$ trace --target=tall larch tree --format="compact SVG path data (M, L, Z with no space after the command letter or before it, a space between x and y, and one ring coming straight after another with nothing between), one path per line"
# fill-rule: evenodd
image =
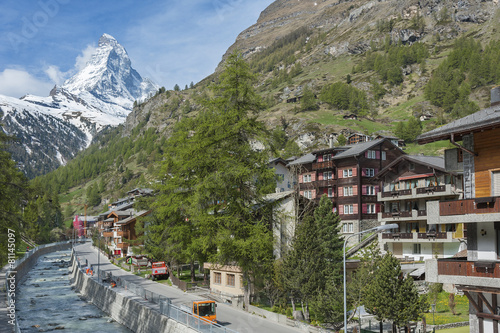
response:
M172 135L166 144L164 159L161 163L159 194L154 211L163 223L167 246L177 244L182 247L187 259L203 257L216 264L236 264L242 269L245 288L245 304L249 304L252 281L263 270L261 265L272 261L272 232L270 224L257 214L256 208L263 204L263 188L273 180L274 174L267 166L267 156L265 152L253 150L251 140L262 139L266 133L264 125L256 119L263 106L261 99L255 92L252 85L254 77L240 54L231 54L226 61L225 67L213 89L213 98L208 100L195 118L185 117L175 127Z

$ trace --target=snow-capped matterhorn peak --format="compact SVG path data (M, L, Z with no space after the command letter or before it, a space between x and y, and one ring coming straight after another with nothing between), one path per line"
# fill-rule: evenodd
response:
M143 79L139 73L131 66L131 61L125 49L115 38L108 34L103 34L99 40L97 49L91 57L83 69L64 83L62 88L73 94L78 95L84 98L89 93L95 97L105 102L112 104L116 104L130 110L132 109L133 101L145 99L151 93L157 90L159 87L148 79Z
M70 78L61 86L55 86L47 97L26 95L19 99L0 95L0 120L4 125L0 130L16 136L20 147L13 156L25 173L31 177L39 175L54 169L74 157L78 151L88 146L95 135L104 128L121 124L132 110L134 100L144 100L150 95L158 91L159 86L148 79L144 79L131 65L131 61L124 47L114 38L106 33L100 37L96 50L83 69Z

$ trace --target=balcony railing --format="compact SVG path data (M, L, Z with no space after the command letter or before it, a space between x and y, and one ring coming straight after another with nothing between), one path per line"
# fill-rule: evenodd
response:
M107 231L109 232L103 232L103 237L112 237L114 236L112 231Z
M425 210L418 210L418 216L427 216L427 211Z
M448 216L470 214L479 214L500 213L500 197L488 197L484 198L466 199L462 200L452 201L439 202L439 211L441 216Z
M427 187L422 187L409 189L388 191L386 192L380 192L379 200L383 198L390 200L389 198L395 199L399 199L399 197L404 196L413 198L428 197L435 197L453 195L457 194L455 185L449 184L444 185L435 186ZM401 198L404 199L409 199L407 198Z
M392 218L405 217L410 217L412 216L412 212L410 211L399 211L395 212L383 212L382 214L382 218L389 218L394 217Z
M445 232L428 232L426 233L418 233L418 238L421 239L447 239L447 233Z
M121 237L125 237L129 238L129 231L118 231L116 232L117 236Z
M325 162L321 162L313 163L312 166L313 170L324 169L330 169L334 168L334 162L332 161L323 161Z
M336 181L334 179L331 179L327 180L320 180L316 181L316 183L318 187L331 187L335 185L336 185Z
M411 233L382 233L382 238L385 239L413 239L413 234Z
M129 247L129 243L118 243L117 242L116 247L122 249L127 249Z
M416 190L417 194L425 194L437 192L445 192L446 190L446 185L438 185L440 186L436 186L421 188L417 188Z
M500 262L496 261L466 261L447 259L442 259L437 261L438 263L438 275L449 275L469 277L499 278L500 278Z
M299 183L299 188L302 190L306 190L315 189L316 187L316 182L307 182L303 183Z

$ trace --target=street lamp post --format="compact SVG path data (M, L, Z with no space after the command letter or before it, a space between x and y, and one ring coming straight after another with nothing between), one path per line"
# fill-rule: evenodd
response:
M97 228L98 238L98 247L97 251L98 255L98 261L97 272L98 282L100 282L100 274L99 276L100 270L100 238L101 234L99 228Z
M398 224L389 224L387 225L382 225L353 234L346 237L344 242L343 249L343 272L344 294L344 332L347 333L347 306L346 301L347 297L346 288L346 251L345 251L348 239L354 236L362 234L369 232L377 232L377 233L384 230L392 229L396 229L399 227Z

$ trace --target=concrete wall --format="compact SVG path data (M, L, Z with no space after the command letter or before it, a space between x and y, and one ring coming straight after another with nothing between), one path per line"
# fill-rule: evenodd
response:
M26 275L37 262L38 259L45 254L57 251L70 249L72 245L71 243L67 243L63 244L58 244L53 246L49 246L42 248L38 250L16 267L17 274L16 277L16 284L23 280Z
M160 332L171 333L195 333L196 331L161 314L157 311L142 304L137 301L116 292L112 289L102 285L93 280L78 269L77 264L73 257L72 276L73 286L88 300L93 304L112 317L117 322L138 333Z

